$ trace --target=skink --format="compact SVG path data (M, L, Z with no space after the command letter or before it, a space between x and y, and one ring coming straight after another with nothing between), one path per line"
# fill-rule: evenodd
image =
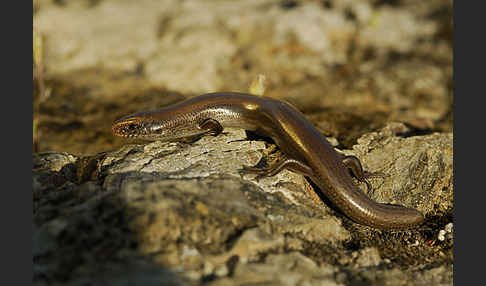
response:
M344 214L357 223L381 229L405 229L420 225L425 217L417 210L398 205L384 204L373 201L359 189L351 177L350 170L359 180L364 180L365 176L358 159L352 156L344 157L335 151L325 137L305 118L301 112L288 103L271 98L239 93L211 93L198 96L168 107L157 110L141 112L126 116L114 122L111 129L114 135L132 138L169 141L180 140L195 140L206 135L218 135L225 127L242 128L272 138L284 155L284 159L268 168L245 167L244 171L257 173L261 176L272 176L286 169L302 174L314 182L328 199Z

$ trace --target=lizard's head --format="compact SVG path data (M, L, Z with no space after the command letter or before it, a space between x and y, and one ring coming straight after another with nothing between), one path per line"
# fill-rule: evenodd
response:
M153 122L149 120L145 117L139 116L136 114L123 117L115 121L112 125L111 130L114 135L127 138L153 139Z
M156 113L150 111L146 112L139 112L121 118L115 121L112 125L111 130L114 135L127 138L164 141L175 141L178 139L201 133L197 124L185 124L181 117L170 117L170 120L163 118L171 116L171 115L164 112Z

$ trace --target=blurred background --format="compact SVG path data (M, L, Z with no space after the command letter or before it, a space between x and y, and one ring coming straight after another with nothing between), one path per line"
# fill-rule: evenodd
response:
M62 151L80 155L88 155L116 148L126 142L110 134L110 125L116 118L138 111L157 108L203 93L221 91L247 92L251 82L260 74L266 77L265 95L293 102L325 135L335 138L342 147L351 147L361 135L384 126L387 122L396 121L406 123L416 135L432 132L452 132L453 112L453 36L452 1L384 0L301 0L297 1L269 0L162 0L34 0L33 29L34 70L34 116L33 129L34 151Z

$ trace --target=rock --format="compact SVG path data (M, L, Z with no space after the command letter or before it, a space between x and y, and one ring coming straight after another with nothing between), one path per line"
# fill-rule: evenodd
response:
M327 285L331 286L344 285L334 281L334 276L336 269L330 265L318 265L310 259L297 252L292 252L287 254L271 254L266 257L264 261L258 263L248 264L239 264L234 271L232 278L227 278L216 281L209 285L237 285L246 284L283 285L289 286L298 285Z
M244 165L253 165L274 155L263 141L247 140L245 131L228 129L218 137L209 136L191 144L156 142L126 145L120 149L86 158L61 153L37 154L34 172L34 193L40 193L34 200L34 281L52 283L60 280L75 284L87 281L117 285L121 283L189 283L210 282L215 285L235 285L243 283L263 283L269 285L344 285L356 280L381 281L385 279L411 279L419 275L423 281L448 281L447 267L434 274L394 268L390 259L398 249L384 249L382 244L359 247L350 253L346 248L356 242L356 232L366 235L369 228L356 225L325 204L316 205L308 193L313 188L301 175L285 171L276 176L255 181L251 175L240 176L238 172ZM400 137L403 126L392 124L382 130L362 137L354 150L371 171L382 171L392 174L380 185L375 182L374 199L419 207L427 216L449 210L452 205L452 186L443 183L452 181L452 135L434 134L417 137ZM410 249L408 255L421 262L421 255L414 252L413 247L426 248L425 238L419 229L405 232L415 236L415 241L398 240L394 243ZM91 174L79 182L74 174L82 174L81 168L88 168ZM69 175L60 175L68 164L74 164ZM415 182L416 188L411 192L406 182ZM49 178L55 178L64 182L52 185ZM390 266L385 271L380 266L384 263ZM385 237L395 232L384 232ZM45 180L38 180L42 173Z
M401 204L410 206L430 215L440 213L451 213L453 208L453 133L435 133L423 136L406 136L407 129L403 124L391 123L379 131L366 134L358 140L358 144L354 146L354 152L345 152L349 154L353 154L361 158L367 169L372 172L382 172L389 175L386 179L371 179L375 182L381 181L380 185L376 183L371 197L379 202L395 203L399 200ZM405 134L405 136L390 136L399 134Z

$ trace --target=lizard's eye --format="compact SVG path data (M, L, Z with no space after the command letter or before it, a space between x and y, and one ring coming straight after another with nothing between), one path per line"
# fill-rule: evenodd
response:
M130 132L135 130L136 128L136 124L132 123L128 123L130 124L125 125L125 130Z

